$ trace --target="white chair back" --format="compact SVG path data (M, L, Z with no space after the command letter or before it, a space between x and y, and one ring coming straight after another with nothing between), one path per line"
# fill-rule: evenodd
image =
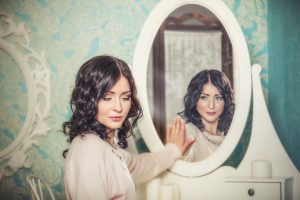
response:
M47 199L55 200L55 198L51 189L48 185L47 182L40 178L36 176L32 175L28 175L26 178L27 184L28 182L30 192L32 199L33 200L44 200L44 198Z

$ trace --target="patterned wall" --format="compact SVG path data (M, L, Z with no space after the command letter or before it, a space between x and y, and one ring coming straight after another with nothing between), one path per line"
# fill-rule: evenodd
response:
M29 199L24 178L29 174L35 174L47 180L55 192L55 196L59 199L65 199L62 181L63 175L63 161L62 152L68 145L64 136L60 131L62 122L70 117L70 111L68 105L71 89L73 85L75 75L80 65L90 57L101 54L110 54L124 59L131 65L137 39L144 21L158 0L149 0L145 1L135 0L115 0L111 1L97 0L84 1L80 0L63 0L59 1L31 0L26 1L16 0L0 0L0 12L6 12L16 23L24 23L25 27L30 31L28 35L32 49L39 53L44 52L46 65L50 69L51 93L50 99L51 103L50 117L46 121L50 129L46 136L36 138L37 144L33 144L27 152L26 162L32 164L18 170L12 177L3 177L0 187L0 199ZM28 92L24 79L14 60L0 48L0 90L1 95L0 104L0 149L2 150L10 144L23 124L26 116ZM265 94L268 83L268 78L267 19L266 0L249 1L245 0L224 0L236 16L244 32L249 48L252 63L260 63L263 67L262 79ZM6 163L2 162L0 167Z
M288 154L294 163L300 173L300 157L298 151L300 148L300 139L299 135L300 131L300 127L298 126L300 113L299 98L300 100L300 81L299 77L300 73L300 34L299 36L300 27L295 24L299 24L300 16L299 10L300 8L300 1L296 0L290 0L286 2L283 2L279 0L273 0L268 2L268 11L269 15L268 20L268 26L270 31L268 40L269 42L269 78L268 90L269 98L269 109L272 120L277 131L278 135L284 146Z

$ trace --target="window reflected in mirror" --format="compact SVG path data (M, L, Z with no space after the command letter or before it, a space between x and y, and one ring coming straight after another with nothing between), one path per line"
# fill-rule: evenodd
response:
M192 78L201 71L207 69L215 69L223 72L234 87L233 78L233 69L232 46L228 36L222 24L214 14L202 6L189 4L181 7L175 10L164 20L159 29L154 40L151 53L148 60L147 79L147 87L149 107L153 122L156 130L164 144L167 126L171 124L175 117L184 110L184 96L186 95L188 86Z

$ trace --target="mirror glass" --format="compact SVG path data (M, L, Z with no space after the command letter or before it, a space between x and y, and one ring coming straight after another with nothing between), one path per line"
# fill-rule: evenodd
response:
M0 140L0 151L3 150L11 144L18 136L25 122L27 110L28 98L27 91L27 87L25 82L25 78L22 71L12 56L11 56L5 51L0 48L0 89L1 93L0 104L0 125L1 129Z
M205 68L211 69L216 67L227 75L233 85L235 104L236 104L231 124L226 136L221 145L216 149L214 153L203 160L196 162L189 162L181 160L177 161L170 170L178 175L191 177L202 176L211 172L221 166L231 154L234 150L239 141L245 126L249 110L251 98L251 74L249 54L246 42L241 29L236 19L231 11L222 0L218 0L162 0L156 5L147 18L142 28L137 43L134 55L132 71L137 85L138 95L145 115L138 125L143 138L150 151L156 151L164 147L163 138L160 138L163 133L158 127L166 127L168 119L167 114L172 119L178 112L182 111L182 104L184 94L191 77L200 71ZM182 39L171 39L174 35L173 28L176 21L182 26L188 27L203 24L209 29L205 30L191 31L190 29L177 31L192 41ZM169 44L159 46L158 52L154 51L158 35L165 37L163 42ZM161 110L166 113L164 121L156 120L154 116L157 112L154 110ZM158 103L154 101L155 95L159 97L157 101L162 101L165 109L157 108ZM198 17L203 19L202 15L206 18L211 19L210 23L199 22ZM159 63L159 66L164 65L163 72L159 71L162 68L155 69L155 63ZM175 40L175 47L180 43L179 51L174 51L174 45L170 45ZM194 48L193 44L199 40L200 46ZM164 80L157 86L152 86L158 81ZM227 41L227 46L224 50L223 41ZM162 27L172 30L165 30L161 33ZM164 93L156 91L161 87ZM217 29L212 29L213 26L218 26ZM228 39L223 40L223 34ZM182 48L185 44L189 48ZM189 19L197 16L196 19ZM164 55L160 56L163 50ZM187 19L189 20L181 20L181 18ZM168 58L171 54L172 59ZM157 127L156 123L161 124ZM206 47L201 49L202 45ZM200 36L196 34L204 34ZM223 53L226 49L227 53Z
M205 69L216 69L224 72L233 86L233 81L232 46L228 36L222 24L216 16L206 8L202 6L193 4L188 4L178 8L168 15L160 27L155 37L148 61L147 76L147 94L151 116L156 130L163 143L165 143L165 135L167 127L171 124L177 114L183 111L183 98L186 93L189 82L197 73Z

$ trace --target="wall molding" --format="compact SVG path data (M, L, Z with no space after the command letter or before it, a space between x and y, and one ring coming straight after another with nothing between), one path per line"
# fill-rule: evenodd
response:
M0 161L1 165L0 172L0 182L4 176L11 176L20 168L24 167L28 168L31 167L31 163L27 161L27 151L34 145L32 144L38 145L37 136L44 136L51 130L47 121L50 115L50 110L51 106L50 101L50 93L51 89L50 78L50 71L46 64L45 56L45 52L36 52L30 45L29 30L26 28L24 23L17 23L13 21L12 17L5 13L0 13L0 50L4 51L12 57L20 68L25 78L25 82L28 89L28 98L26 118L24 123L20 131L14 141L2 150L0 152Z

